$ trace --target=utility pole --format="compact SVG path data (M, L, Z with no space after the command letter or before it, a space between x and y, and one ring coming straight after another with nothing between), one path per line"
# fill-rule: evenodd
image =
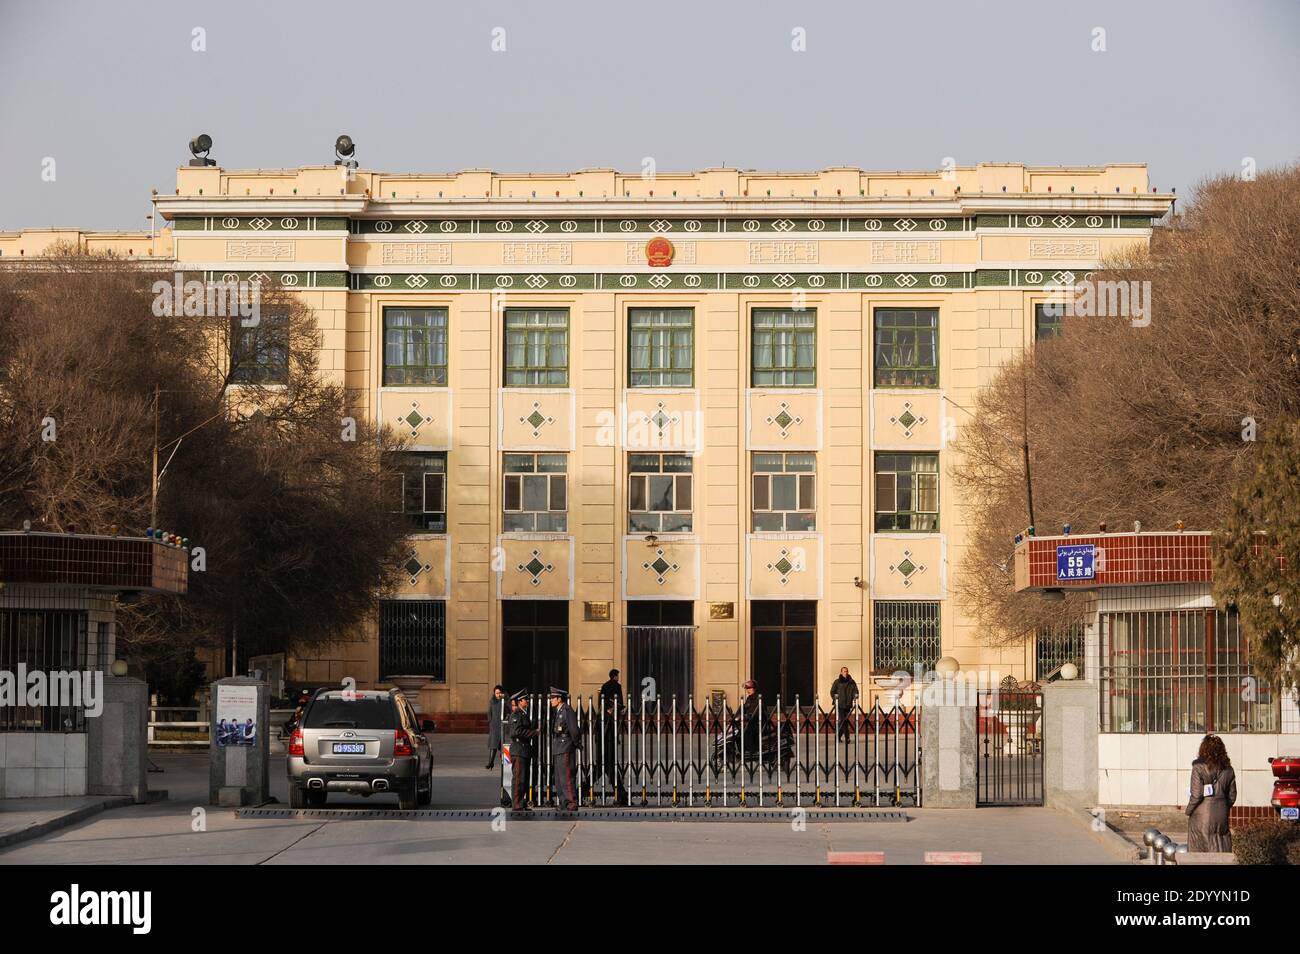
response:
M1028 437L1028 404L1027 397L1028 375L1029 365L1022 365L1022 445L1027 501L1028 518L1030 527L1036 527L1034 512L1030 458L1030 447Z
M157 527L157 509L159 482L159 411L160 387L156 382L154 398L154 435L152 457L151 506L150 527Z

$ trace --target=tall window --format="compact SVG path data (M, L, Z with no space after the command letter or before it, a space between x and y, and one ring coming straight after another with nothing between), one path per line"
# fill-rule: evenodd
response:
M505 313L505 386L520 386L567 387L569 380L569 313L567 309L507 309Z
M631 308L629 314L629 387L692 387L694 378L694 311L689 308Z
M1042 340L1059 335L1061 330L1061 323L1065 307L1064 303L1041 303L1034 306L1035 340Z
M752 494L753 531L810 531L815 529L815 455L810 453L755 453L753 457Z
M1040 629L1035 636L1035 680L1041 683L1046 681L1066 663L1076 664L1081 677L1085 677L1085 631L1082 623L1073 623L1056 627Z
M938 455L934 453L915 454L895 453L877 453L875 459L876 512L874 528L878 531L904 530L909 531L937 531L939 527L939 492Z
M933 388L938 386L938 309L911 309L879 308L874 310L874 337L875 387L910 387Z
M504 457L503 529L508 532L567 532L567 454L528 454L508 453Z
M237 319L232 325L230 381L236 384L261 385L287 385L289 378L289 320L287 312L268 309L261 314L257 325L246 327Z
M628 501L630 533L688 532L692 529L692 457L682 454L630 454L629 459L629 486Z
M394 495L396 510L404 515L413 529L428 532L446 532L446 492L447 456L445 452L397 452L392 455L395 482Z
M816 311L811 309L799 310L755 309L752 314L752 387L787 387L816 386Z
M1248 646L1236 612L1212 609L1101 613L1100 682L1102 731L1148 733L1278 732L1278 709L1268 686L1252 675Z
M873 643L872 672L912 671L917 666L931 671L941 655L940 605L936 602L918 601L876 601L873 608Z
M424 600L381 600L379 604L379 676L382 681L394 676L413 675L431 676L438 683L446 680L446 605L444 601Z
M448 382L448 314L445 308L385 308L383 312L384 330L384 354L383 385L388 386L416 385L433 386L446 386Z

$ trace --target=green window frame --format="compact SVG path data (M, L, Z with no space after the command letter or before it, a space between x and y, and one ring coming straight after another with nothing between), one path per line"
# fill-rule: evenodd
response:
M630 308L628 314L629 386L649 388L660 387L694 387L694 308Z
M1059 336L1061 332L1061 324L1065 309L1065 302L1053 302L1051 303L1039 303L1034 306L1034 324L1035 340L1040 341Z
M284 310L266 310L256 325L246 326L238 318L232 322L229 380L231 384L262 386L287 385L289 381L289 316Z
M752 491L752 527L754 532L812 531L816 529L816 454L804 452L755 452L753 456Z
M569 382L569 309L505 309L505 360L504 383L506 387L567 387Z
M395 512L402 514L413 530L422 532L445 533L447 529L446 483L447 473L447 452L420 452L398 451L391 454L389 460L393 469Z
M563 453L506 453L503 462L503 532L567 532L567 455Z
M444 387L448 385L448 310L444 308L383 308L384 348L383 386L421 386Z
M939 381L938 356L939 332L939 311L932 308L916 309L878 308L873 311L874 341L874 382L876 387L919 388L937 388Z
M939 477L937 453L908 453L880 452L875 455L875 531L937 532L939 528Z
M693 458L687 454L634 453L628 456L628 533L650 533L691 532L693 524Z
M816 387L816 309L754 309L751 314L751 386L769 388Z

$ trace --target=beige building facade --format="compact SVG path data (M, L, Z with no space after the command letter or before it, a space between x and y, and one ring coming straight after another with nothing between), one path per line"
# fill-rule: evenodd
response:
M881 675L953 656L964 669L1032 679L1042 660L1034 647L990 649L953 595L964 543L964 509L949 477L952 447L978 394L1000 365L1053 328L1041 307L1120 248L1145 242L1174 197L1150 191L1143 165L1071 168L987 164L932 173L877 173L841 168L799 175L720 169L651 177L595 169L562 175L508 175L476 170L444 175L397 175L338 167L240 171L211 167L181 168L175 194L154 197L164 228L154 236L46 232L0 233L0 258L39 256L53 240L169 262L192 278L265 281L300 296L318 315L322 371L348 387L356 413L393 426L406 437L404 505L413 522L403 583L355 639L290 663L291 682L318 685L353 676L363 687L409 677L426 712L480 712L494 683L593 693L611 668L668 700L736 692L752 676L764 694L822 701L842 665L870 692Z

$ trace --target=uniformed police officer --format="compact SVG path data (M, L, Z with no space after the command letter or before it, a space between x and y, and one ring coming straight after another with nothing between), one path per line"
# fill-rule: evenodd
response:
M528 707L528 690L524 688L510 697L513 707L509 725L511 768L511 787L512 809L518 811L529 811L528 800L529 775L533 756L533 739L537 734Z
M566 811L575 812L578 808L578 799L575 781L577 750L580 744L580 735L576 714L568 703L568 693L564 690L552 687L548 693L552 712L551 747L557 803L557 807L563 807Z

